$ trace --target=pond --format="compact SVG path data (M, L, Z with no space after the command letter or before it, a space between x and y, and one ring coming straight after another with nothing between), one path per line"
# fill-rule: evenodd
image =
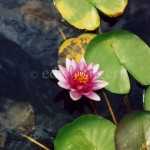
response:
M5 150L38 150L42 149L37 145L22 137L20 133L26 134L52 150L53 148L53 142L60 128L67 123L84 114L93 114L94 112L90 102L83 96L81 100L76 102L71 100L68 91L61 88L57 85L57 80L52 73L52 69L58 68L58 51L59 47L64 40L64 35L67 38L76 37L83 33L87 33L87 31L74 28L61 18L56 10L52 0L35 0L31 1L23 0L10 0L4 1L0 0L0 146ZM129 0L129 3L123 15L114 19L109 19L102 14L100 14L101 18L101 31L106 32L120 29L127 30L139 36L146 43L150 46L150 28L150 0ZM126 114L134 110L143 110L143 96L145 87L141 85L130 76L131 86L131 90L128 96L119 94L114 94L106 90L105 91L109 100L117 120L118 122ZM103 93L100 90L98 93L102 100L99 102L94 101L94 104L99 115L104 117L113 122L112 118L105 100ZM91 33L98 33L97 29Z

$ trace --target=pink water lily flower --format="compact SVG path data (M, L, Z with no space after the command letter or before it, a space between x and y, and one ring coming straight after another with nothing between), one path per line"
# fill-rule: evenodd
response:
M94 92L92 91L98 90L108 85L108 83L104 81L98 80L101 75L102 75L103 71L98 71L99 67L99 65L97 64L93 66L93 63L86 65L84 58L82 58L78 64L73 59L71 60L67 58L66 59L66 68L60 65L58 66L59 68L59 70L52 70L53 73L55 77L59 80L58 85L63 88L70 90L70 96L72 99L73 100L79 100L82 96L83 95L93 100L95 100L99 101L100 99L100 97Z

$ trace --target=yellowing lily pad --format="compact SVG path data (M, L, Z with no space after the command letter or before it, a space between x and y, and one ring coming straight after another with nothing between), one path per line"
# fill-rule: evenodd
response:
M121 121L118 126L115 133L115 138L116 150L150 150L150 112L146 112L139 111L141 112L136 112L129 114L122 120Z
M99 35L92 40L89 44L86 50L85 57L86 61L88 62L92 62L96 64L100 64L100 69L105 71L101 78L102 79L108 82L110 84L105 88L108 90L112 92L112 93L125 94L129 92L130 88L130 84L128 76L127 71L139 82L144 85L149 85L150 83L150 75L149 77L150 69L150 48L138 37L132 33L131 33L127 31L119 30L121 31L114 31L107 33L106 33Z
M94 5L95 6L106 15L110 17L117 17L123 14L124 11L128 3L128 0L91 0Z
M80 61L83 56L84 58L85 50L88 44L96 35L94 34L86 33L88 34L83 34L76 38L71 38L64 41L60 47L58 53L58 64L65 66L63 65L65 65L65 61L66 57L71 59L75 59L76 62L79 62Z
M96 8L97 8L103 12L105 14L111 17L113 17L120 16L124 11L127 5L128 0L73 0L55 0L56 7L63 18L72 25L77 28L82 29L90 30L94 30L100 26L100 18L98 12Z
M114 134L116 127L115 125L106 119L99 116L93 115L86 115L78 118L74 121L71 123L64 126L59 132L54 142L54 149L57 150L115 150L114 138Z

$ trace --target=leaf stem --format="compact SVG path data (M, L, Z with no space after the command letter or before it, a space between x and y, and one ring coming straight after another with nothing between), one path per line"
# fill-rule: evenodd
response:
M102 34L102 31L100 26L99 25L98 32L100 34Z
M91 101L90 99L90 103L91 105L95 115L98 115L98 113L95 106L92 99Z
M106 101L108 107L113 120L116 125L119 124L117 122L113 111L108 98L104 90L102 88L102 92Z

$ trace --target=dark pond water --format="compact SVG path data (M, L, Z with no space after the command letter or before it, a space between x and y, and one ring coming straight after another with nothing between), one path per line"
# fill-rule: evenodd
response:
M84 98L77 102L73 102L70 98L68 92L57 86L57 80L55 80L51 72L52 69L57 68L57 61L58 59L57 54L58 48L63 40L63 38L59 32L58 27L64 32L67 38L71 37L75 37L80 34L85 32L73 28L65 23L62 23L54 7L52 0L30 1L30 4L25 0L0 0L0 140L1 140L0 144L5 141L5 146L0 146L5 150L40 150L41 148L22 138L16 131L18 128L28 133L28 135L39 141L53 150L53 141L59 129L65 124L72 121L75 118L84 114L93 113L90 102ZM124 29L132 32L136 34L146 42L150 47L150 12L149 14L150 6L150 0L129 0L129 4L124 15L116 19L109 19L101 15L102 19L101 24L102 33L116 29ZM131 83L132 87L128 96L130 108L132 110L136 110L143 109L143 90L144 88L131 78ZM118 121L129 111L124 102L124 95L116 95L106 91L115 114ZM111 116L101 91L99 93L102 99L100 102L94 102L98 112L102 116L111 120ZM16 118L15 125L10 124L14 118ZM24 117L24 121L20 119ZM31 130L32 126L35 128Z

